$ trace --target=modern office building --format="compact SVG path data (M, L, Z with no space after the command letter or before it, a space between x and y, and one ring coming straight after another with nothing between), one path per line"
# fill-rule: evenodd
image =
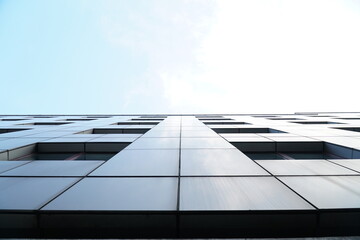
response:
M284 237L353 236L360 235L360 113L298 113L294 114L254 115L205 115L64 115L0 116L0 204L0 237L34 238L146 238Z

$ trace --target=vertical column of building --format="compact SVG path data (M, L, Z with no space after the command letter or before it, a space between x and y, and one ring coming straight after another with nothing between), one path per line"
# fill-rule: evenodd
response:
M175 171L174 167L174 170L173 174L176 170L177 177L177 185L176 189L177 191L176 208L177 212L179 209L179 202L180 180L180 173L181 159L180 161L181 153L181 122L182 116L170 116L163 121L146 134L145 133L144 138L152 139L153 138L161 138L165 142L173 142L175 145L169 146L174 155L173 156L177 158L177 167ZM177 228L178 226L178 219L177 221ZM170 159L165 160L169 161Z
M196 118L192 116L185 116L182 118L181 137L181 152L180 183L180 204L179 211L196 210L213 210L212 207L207 205L207 203L215 200L210 198L206 199L201 194L207 191L208 185L213 176L226 174L223 168L231 168L231 166L223 166L227 162L222 163L222 160L227 157L229 152L239 152L237 149L219 135Z

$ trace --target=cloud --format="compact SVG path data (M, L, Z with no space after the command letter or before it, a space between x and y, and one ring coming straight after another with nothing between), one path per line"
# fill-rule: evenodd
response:
M137 83L128 93L126 97L128 103L140 98L151 99L151 103L157 102L161 103L168 112L180 106L182 101L179 95L180 91L186 90L191 91L192 87L192 83L187 78L197 72L200 66L197 60L198 51L203 39L210 29L215 8L214 1L189 1L187 0L179 1L155 0L153 1L134 1L135 4L126 3L117 5L113 2L109 2L111 9L107 9L101 19L101 26L106 37L111 44L128 52L134 60L142 61L146 60L146 68L139 68L139 74L135 80Z
M349 111L355 109L357 90L352 87L360 78L358 67L360 63L360 32L356 30L360 24L360 15L359 8L349 1L251 1L221 0L212 2L206 1L136 1L137 7L127 7L123 15L109 15L103 18L104 28L109 39L113 44L126 48L137 58L147 59L148 65L142 76L139 84L154 91L130 91L129 102L146 94L159 98L165 109L175 112L275 112L314 111Z
M348 86L355 86L360 78L360 72L357 67L360 63L360 32L355 30L360 24L360 14L342 1L238 1L222 0L217 2L217 10L216 21L208 35L204 38L197 59L202 67L201 72L191 76L183 77L191 80L195 92L199 93L204 110L214 112L270 112L317 111L346 111L357 110L356 102L357 90ZM188 105L197 105L192 97L181 99ZM212 86L212 94L202 89L207 85Z

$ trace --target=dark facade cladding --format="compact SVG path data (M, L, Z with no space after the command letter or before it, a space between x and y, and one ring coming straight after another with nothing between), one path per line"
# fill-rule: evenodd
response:
M0 237L71 238L139 238L290 237L355 236L360 234L360 113L300 113L289 115L217 115L104 115L0 116L0 193Z

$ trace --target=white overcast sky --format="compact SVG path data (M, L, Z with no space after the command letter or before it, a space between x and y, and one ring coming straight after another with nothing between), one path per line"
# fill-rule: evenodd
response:
M256 0L182 1L178 0L78 1L20 1L0 1L0 87L8 90L0 96L0 113L216 113L292 113L298 111L359 111L360 63L360 1L306 0L293 1Z

